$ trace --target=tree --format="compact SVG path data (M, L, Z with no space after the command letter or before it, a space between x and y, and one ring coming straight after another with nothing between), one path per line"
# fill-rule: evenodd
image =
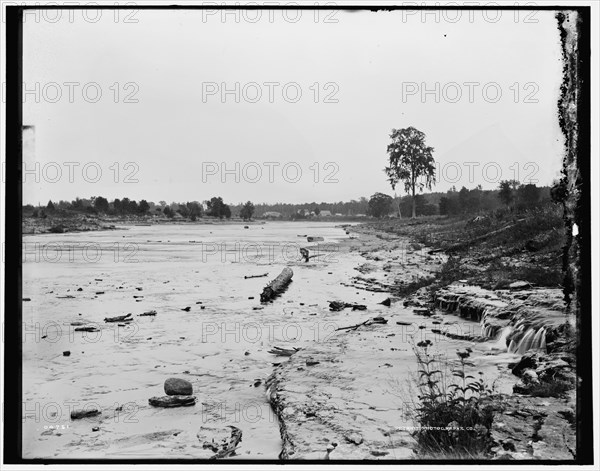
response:
M221 197L214 197L210 199L212 200L206 202L207 206L207 213L209 216L218 217L221 219L224 217L229 219L231 215L231 211L229 206L224 203Z
M174 213L170 207L169 206L165 206L163 210L164 215L169 218L173 218L174 214Z
M177 210L175 211L178 213L183 217L186 218L189 216L189 210L186 205L180 204Z
M128 213L133 214L138 213L139 211L138 203L134 200L131 200L128 205L128 207L127 209Z
M242 208L240 212L240 218L241 216L244 220L248 220L251 219L254 212L255 208L252 202L251 201L247 201Z
M76 198L72 203L72 208L75 210L82 210L84 207L83 200L79 199L81 198L76 197Z
M380 193L375 193L370 199L368 203L368 214L375 217L380 218L389 214L393 202L393 198L388 195Z
M452 202L449 197L442 197L440 198L439 207L439 211L440 215L448 215L452 214L451 210Z
M314 206L316 207L313 209L313 213L314 212L316 216L319 216L321 211L319 207L318 206Z
M508 208L514 199L514 190L519 183L514 180L502 180L499 185L499 190L498 197Z
M55 207L52 201L50 199L46 207L47 211L51 212L55 210Z
M117 214L121 213L122 208L122 204L120 199L116 198L113 202L112 205L115 213Z
M188 209L188 214L189 218L193 221L196 221L197 218L202 216L203 209L202 205L198 202L196 201L192 201L194 202L187 202L186 205Z
M431 189L435 176L435 166L432 154L434 149L425 144L425 134L413 127L401 129L392 129L390 136L392 143L388 145L387 150L389 157L389 166L385 168L385 172L391 185L394 190L399 181L404 182L405 191L412 193L412 217L416 218L416 205L415 194L417 189L421 192L424 187Z
M141 214L145 214L149 211L150 207L149 203L145 200L141 200L138 206L138 212Z
M519 186L517 190L517 197L520 207L526 208L530 208L534 206L539 202L540 198L540 189L534 184L525 184Z
M107 213L109 210L109 203L107 199L103 197L99 196L95 198L94 197L93 204L94 208L99 212L103 213Z

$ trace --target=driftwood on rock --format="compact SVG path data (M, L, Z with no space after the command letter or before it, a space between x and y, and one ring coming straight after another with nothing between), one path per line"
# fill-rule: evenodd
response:
M280 294L284 291L291 280L293 275L293 271L289 267L285 267L280 274L267 285L263 290L260 297L261 302L267 302L274 298Z
M366 326L374 324L387 324L388 320L382 317L376 317L371 319L368 319L361 323L355 325L344 327L337 328L336 331L345 330L354 330L358 329L358 327L362 326Z
M244 276L244 279L248 279L264 277L268 276L268 273L264 273L266 274L254 275L248 275Z
M288 348L284 348L276 346L275 346L270 350L267 352L279 356L290 356L300 350L300 348L296 347Z
M132 319L128 319L133 315L130 313L129 314L121 316L112 317L104 318L104 321L107 322L118 322L129 321Z
M74 329L75 331L88 332L98 332L101 330L94 326L83 326L81 327L77 327Z
M75 410L71 411L70 416L71 420L75 420L83 418L93 417L99 415L100 415L100 411L96 409L86 409L82 410Z

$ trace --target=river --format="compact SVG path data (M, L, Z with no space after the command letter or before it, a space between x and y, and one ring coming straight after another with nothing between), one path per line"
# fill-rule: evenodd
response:
M247 459L277 459L282 446L278 422L266 397L264 383L273 370L273 364L287 359L268 353L272 346L305 347L329 340L336 329L372 316L386 315L390 308L376 304L387 296L346 285L364 259L357 250L347 250L349 238L344 229L332 223L269 222L264 224L218 224L134 226L114 231L25 236L24 240L23 287L23 309L23 456L27 458L93 458L116 459L139 458L209 458L213 452L203 448L203 441L222 438L230 424L243 430L243 440L236 456ZM198 401L195 406L170 409L150 407L148 398L163 395L163 382L171 376L191 381ZM259 298L263 286L287 265L294 269L294 278L287 291L273 302L261 305ZM329 312L328 301L339 299L369 305L369 312ZM100 416L71 421L71 409L101 409ZM299 248L313 245L319 255L306 263L299 258ZM129 314L135 319L130 324L104 323L103 318ZM96 326L100 332L76 332L73 324ZM312 245L298 235L321 236L324 241ZM157 316L138 317L149 310L157 310ZM416 319L409 309L400 313L410 320ZM267 277L245 278L267 273ZM447 346L464 346L459 341Z

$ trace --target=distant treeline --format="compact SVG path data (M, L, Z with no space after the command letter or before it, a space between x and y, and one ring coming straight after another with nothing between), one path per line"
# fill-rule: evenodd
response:
M335 217L366 217L411 216L412 200L411 196L395 197L376 192L370 199L364 197L346 202L328 202L257 204L250 202L228 205L224 203L222 197L214 197L203 203L199 201L177 202L168 203L164 201L156 203L143 199L138 202L125 197L111 201L101 196L86 198L77 198L72 201L50 201L45 205L34 206L26 204L23 208L24 216L43 217L50 215L67 215L75 213L102 214L113 216L153 216L169 218L183 218L193 220L207 216L221 218L240 217L244 219L268 217L292 220ZM551 200L550 187L538 187L533 184L521 184L515 181L502 182L497 190L484 190L479 186L473 189L462 188L457 191L455 187L444 193L438 192L416 195L416 216L443 215L467 215L496 210L502 208L523 209L543 204Z

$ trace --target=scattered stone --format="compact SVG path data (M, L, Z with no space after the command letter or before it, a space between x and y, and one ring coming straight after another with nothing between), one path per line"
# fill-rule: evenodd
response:
M386 298L386 299L378 304L383 305L389 307L391 304L391 300L390 298Z
M195 405L198 399L194 396L186 395L170 395L172 396L153 397L149 399L149 405L156 407L168 408L179 407L186 407Z
M180 310L188 312L191 310L191 307L188 306L188 307L183 308Z
M80 288L77 289L78 292L79 290L79 292L84 290L80 287Z
M352 432L348 434L343 437L350 443L357 445L357 446L361 444L364 440L361 434L357 432Z
M176 378L168 378L164 384L164 390L166 394L170 396L189 395L193 395L193 388L192 384L188 381L182 379Z
M157 315L157 311L155 310L152 310L145 312L139 315L140 316L155 316Z
M98 295L101 295L105 293L104 291L99 291L94 294Z
M92 428L92 431L95 432L99 431L101 429L97 426L96 426Z
M341 311L346 308L352 308L352 310L366 310L368 306L364 305L351 303L347 303L342 301L330 301L329 303L329 307L331 311Z
M380 450L372 450L370 451L371 455L376 456L385 456L389 454L389 452Z
M520 377L523 371L527 369L535 369L537 366L537 353L530 353L524 355L516 364L514 363L508 365L511 370L513 374Z
M71 352L69 351L63 351L63 356L70 356L71 354Z
M418 314L416 315L421 315L429 317L432 313L431 312L428 308L415 308L414 310L413 308L413 313Z
M307 359L306 361L306 365L309 366L313 366L319 364L320 362L316 360L312 359Z
M396 321L397 326L398 325L401 325L408 326L413 324L411 322L403 321Z

